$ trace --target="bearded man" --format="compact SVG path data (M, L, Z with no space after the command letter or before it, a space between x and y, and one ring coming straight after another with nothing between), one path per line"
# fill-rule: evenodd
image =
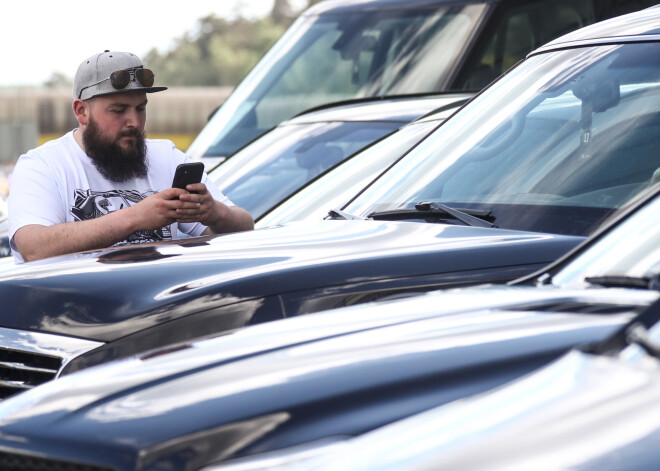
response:
M203 176L201 183L187 185L186 189L171 188L176 166L190 159L169 140L153 140L145 138L147 94L162 91L167 87L154 87L154 73L144 68L140 59L132 53L104 51L89 58L79 66L74 81L73 111L80 126L65 135L28 152L20 157L13 171L9 199L9 235L16 263L118 245L159 241L175 238L179 231L194 236L249 230L253 228L253 219L245 210L236 206Z

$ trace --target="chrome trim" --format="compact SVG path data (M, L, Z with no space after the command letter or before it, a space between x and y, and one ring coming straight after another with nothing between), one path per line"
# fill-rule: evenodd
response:
M94 341L53 334L34 332L5 328L0 328L0 350L7 349L41 355L62 358L62 367L76 357L86 352L103 345L103 342Z
M66 364L74 358L90 350L96 348L103 343L58 335L33 332L4 328L0 328L0 401L57 378Z
M0 387L4 387L23 390L27 390L33 388L31 387L34 387L29 385L24 382L16 381L12 381L0 380Z
M0 368L21 370L26 371L41 373L50 374L57 374L58 370L57 369L47 368L34 367L24 364L24 363L0 361Z

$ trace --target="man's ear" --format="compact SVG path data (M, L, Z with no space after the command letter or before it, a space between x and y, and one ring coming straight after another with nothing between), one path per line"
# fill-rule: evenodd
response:
M90 104L86 101L79 99L75 99L72 106L74 114L76 118L80 125L85 126L89 123L90 112Z

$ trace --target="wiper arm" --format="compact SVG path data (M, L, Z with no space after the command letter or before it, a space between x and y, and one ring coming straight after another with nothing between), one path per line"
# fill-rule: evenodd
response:
M328 216L332 219L356 220L365 220L366 218L359 216L353 215L349 213L347 213L339 209L332 209L328 211Z
M599 285L605 287L637 288L656 291L660 291L660 281L657 276L651 277L637 277L621 275L607 275L605 276L600 276L586 277L585 280L587 283Z
M641 312L633 319L610 337L593 345L585 345L579 348L588 353L611 355L618 353L627 346L631 344L636 344L642 347L651 355L660 358L660 345L648 336L648 329L657 324L660 320L660 297L654 301L654 302Z
M650 355L657 358L660 358L660 345L648 336L648 331L641 323L635 323L626 330L626 340L628 344L635 344L641 347Z
M478 227L487 227L489 228L496 227L494 224L483 219L491 216L491 212L487 210L473 210L471 209L461 210L436 202L424 201L416 204L414 209L404 209L392 211L385 211L373 213L368 216L374 219L395 219L412 216L420 218L424 218L428 216L449 216L464 223L469 226Z
M415 208L421 211L435 210L439 210L443 211L468 225L476 227L495 227L494 224L462 211L437 202L420 202L415 205ZM490 211L486 211L478 214L484 214L484 216L490 215Z

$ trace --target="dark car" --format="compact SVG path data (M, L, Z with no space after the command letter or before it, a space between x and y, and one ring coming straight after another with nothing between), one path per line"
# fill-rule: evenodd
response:
M660 303L656 303L644 313L645 321L625 326L620 333L596 346L577 348L552 363L506 385L474 397L453 402L388 425L350 441L335 444L298 464L279 455L279 463L292 463L285 469L293 471L328 471L332 470L355 471L390 469L405 471L424 469L455 469L477 471L524 469L544 470L575 469L582 471L653 471L657 469L660 455L657 445L660 435L660 367ZM254 460L251 464L273 465L276 460ZM244 469L237 466L206 468L226 471Z
M587 242L562 261L512 286L486 286L436 292L396 300L375 302L246 328L212 339L176 345L68 375L0 403L0 463L11 463L18 469L69 469L131 471L179 470L230 471L265 469L289 469L315 456L334 469L348 469L366 462L360 459L341 461L332 454L322 460L332 447L354 449L349 438L452 401L489 391L550 363L574 346L597 343L646 316L659 296L657 279L660 265L660 227L655 219L660 209L660 189L648 202ZM597 368L575 359L565 370L555 368L516 395L513 388L505 405L470 408L460 411L461 427L441 429L440 438L462 437L472 427L491 424L500 417L504 406L534 412L534 405L561 392ZM399 451L403 454L420 450L435 437L415 428L409 441L406 434L381 442L381 451L365 469L389 469L381 459ZM495 444L517 456L534 449L522 435L519 442L503 440ZM626 418L629 404L619 404L617 423ZM569 426L577 443L589 431ZM617 397L608 391L599 390L600 400ZM628 375L646 382L644 371ZM551 429L561 437L567 426ZM540 420L536 427L549 431ZM479 454L474 448L467 458ZM593 403L581 402L584 409Z
M194 159L203 158L209 168L284 120L315 106L354 98L383 97L445 91L477 91L524 57L527 53L559 35L610 17L634 11L655 4L654 0L334 0L321 2L300 15L298 19L241 83L192 143L187 152Z
M532 56L472 100L413 149L343 209L332 212L335 219L286 224L248 232L72 255L73 260L51 260L19 266L0 272L0 297L5 308L0 316L1 356L14 366L3 371L6 396L62 374L171 343L226 332L241 327L404 294L480 283L505 282L532 273L571 250L608 220L625 211L654 186L660 155L656 151L660 135L657 103L660 98L660 43L644 31L653 31L660 23L651 13L618 20L618 36L605 39L597 28L576 48L572 42L558 44Z
M214 184L237 205L247 210L255 220L302 187L330 169L352 158L356 153L389 135L408 123L435 111L444 112L446 116L466 102L472 96L468 94L448 94L413 98L365 100L359 103L327 107L303 114L280 124L236 153L232 158L209 173L209 177ZM386 170L384 163L379 170Z

